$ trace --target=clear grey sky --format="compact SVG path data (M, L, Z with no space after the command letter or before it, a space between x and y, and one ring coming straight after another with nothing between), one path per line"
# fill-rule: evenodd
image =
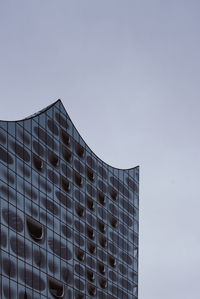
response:
M20 119L34 113L60 98L77 128L88 144L104 161L114 166L124 168L140 165L141 176L140 195L140 299L199 299L200 293L200 133L200 0L194 0L70 0L0 0L0 119Z

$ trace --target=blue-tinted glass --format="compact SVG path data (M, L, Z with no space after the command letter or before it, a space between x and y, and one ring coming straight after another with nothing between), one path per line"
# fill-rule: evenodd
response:
M0 282L1 298L35 299L56 298L102 298L115 299L119 298L136 299L138 295L138 241L139 171L138 167L127 170L118 169L108 165L98 158L86 144L72 123L62 104L59 100L54 104L29 118L22 121L10 122L0 122L0 189L1 225L0 229L1 259L1 274Z

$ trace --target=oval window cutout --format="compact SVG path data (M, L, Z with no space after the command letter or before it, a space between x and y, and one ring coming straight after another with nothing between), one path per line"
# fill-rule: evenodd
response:
M49 152L48 157L51 164L55 167L57 167L59 164L59 159L57 155L53 152Z
M40 242L43 238L44 232L43 233L43 228L42 224L35 220L29 217L27 217L26 222L27 222L27 226L29 233L32 238L33 239L38 242L39 240Z
M59 281L52 278L48 278L49 286L49 290L53 297L56 298L64 298L65 293L64 284Z
M43 166L43 161L40 159L41 158L35 155L33 157L33 163L36 169L40 171L42 170Z
M88 293L92 296L96 296L96 287L93 285L89 284L88 287Z

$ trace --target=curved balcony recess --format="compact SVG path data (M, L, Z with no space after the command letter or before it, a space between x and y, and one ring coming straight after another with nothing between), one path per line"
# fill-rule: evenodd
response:
M88 241L88 249L91 254L94 254L96 251L96 245L93 243Z
M57 167L59 164L59 160L58 156L54 153L53 152L49 152L48 155L50 163L55 167Z
M42 224L32 218L31 218L27 216L26 220L28 231L29 233L32 238L33 239L38 242L42 240L44 236L44 230Z
M95 178L95 176L93 170L88 167L87 166L87 171L86 169L88 179L93 182Z
M99 202L103 205L105 205L106 201L105 195L101 192L98 192L98 196Z
M94 201L89 197L87 197L87 207L92 211L94 211Z
M48 278L49 290L50 292L53 297L59 299L64 298L65 294L65 290L64 285L63 283L53 278L48 277L50 278Z
M42 159L39 157L35 155L33 157L33 163L36 169L40 171L42 170L44 165Z
M75 182L78 186L82 187L83 183L83 179L79 173L75 172L74 175Z
M92 296L96 296L96 287L93 285L88 285L88 293Z
M70 146L70 137L62 128L61 131L61 136L62 140L65 145Z
M85 151L83 146L77 143L75 147L76 152L79 157L82 158L84 157Z
M96 281L95 280L95 276L93 272L94 271L92 271L89 269L87 269L87 276L88 280L90 280L92 282Z

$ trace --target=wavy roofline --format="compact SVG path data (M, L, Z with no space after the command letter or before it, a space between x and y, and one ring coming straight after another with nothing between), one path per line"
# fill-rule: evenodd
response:
M61 100L62 99L59 99L54 102L41 110L29 116L22 119L16 120L0 120L0 122L8 122L6 123L13 122L20 122L28 120L33 119L38 116L44 113L50 109L54 106L59 102L61 103L72 124L76 130L83 140L85 144L95 156L96 157L102 161L107 166L117 170L124 171L128 171L133 170L140 167L138 165L134 167L128 168L121 168L115 167L109 164L103 160L98 156L97 155L90 147L83 138L79 132L68 114L66 109Z

